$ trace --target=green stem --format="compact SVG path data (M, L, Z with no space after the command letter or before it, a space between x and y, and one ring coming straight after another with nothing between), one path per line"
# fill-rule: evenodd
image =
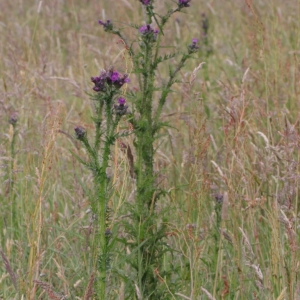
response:
M97 211L98 225L99 253L98 260L99 258L98 271L99 269L98 287L97 294L100 300L105 300L106 288L107 266L107 259L108 255L107 250L107 242L105 234L106 228L106 219L107 197L107 192L106 194L107 189L108 179L106 175L106 170L108 166L108 162L110 150L110 146L106 141L105 143L103 157L103 162L101 170L98 175L96 179L99 185L98 198L98 213Z
M157 110L155 116L154 125L155 123L154 129L158 128L157 127L160 116L167 97L170 92L170 89L173 84L174 84L174 80L177 74L181 69L184 65L189 56L188 54L184 54L182 58L177 67L170 76L170 77L167 84L163 90L160 98Z
M98 107L96 107L96 112L97 118L95 121L96 130L95 141L95 152L98 152L99 150L101 138L101 133L102 115L103 108L104 102L102 101L98 101L101 103L97 103Z
M99 188L98 195L98 211L97 213L98 221L99 257L99 263L98 265L99 275L97 287L97 294L100 300L106 300L106 284L108 261L109 255L108 250L108 246L109 238L106 234L106 215L108 203L108 189L109 179L106 174L106 169L108 168L109 164L110 147L114 141L114 132L117 122L113 122L112 113L112 97L106 100L105 114L107 122L106 125L106 135L103 152L102 159L102 165L98 172L96 182L97 180Z
M12 236L15 237L18 230L17 213L16 202L14 190L14 184L15 182L14 177L14 173L15 153L15 145L17 133L15 126L16 125L12 125L13 127L13 134L11 143L10 148L11 157L10 170L10 179L9 183L10 195L10 200L12 212L11 215L11 224L13 232Z
M140 116L139 120L137 121L136 136L136 144L137 158L136 165L137 187L137 204L136 225L138 229L137 243L138 251L137 255L138 277L138 281L141 298L148 297L153 291L149 286L156 280L148 275L151 262L151 253L149 253L149 245L148 241L150 232L151 224L150 209L154 191L153 164L153 157L154 153L153 146L154 141L152 128L153 124L152 115L153 91L154 77L155 74L152 68L152 43L145 42L144 54L143 75L142 96L137 106Z

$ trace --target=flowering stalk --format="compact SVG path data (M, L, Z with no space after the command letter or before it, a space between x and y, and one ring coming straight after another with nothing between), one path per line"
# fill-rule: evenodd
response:
M92 77L91 79L95 86L92 88L97 94L92 98L95 102L95 115L93 118L95 125L95 139L92 147L89 141L86 131L83 127L79 126L75 128L76 138L81 141L87 152L90 160L86 162L77 157L80 161L92 171L94 179L94 189L96 193L91 202L92 212L96 220L96 230L94 248L94 260L93 264L98 272L95 291L98 300L106 300L106 289L107 271L109 268L110 252L109 247L110 245L111 231L109 227L108 212L109 188L109 178L106 172L109 165L110 148L114 143L116 138L115 129L122 116L127 113L127 108L126 101L123 97L119 97L118 104L113 104L120 92L120 88L129 81L127 74L122 76L112 68L107 71L102 71L98 77ZM104 117L106 121L104 127L102 122Z
M134 145L136 150L135 170L136 178L136 195L135 204L132 208L132 220L133 226L127 228L135 228L129 233L136 242L132 245L132 252L137 253L136 260L132 265L137 270L137 278L134 283L138 291L136 296L140 299L160 299L163 297L158 288L159 284L159 279L154 270L162 265L161 260L165 252L162 239L165 235L165 229L163 225L159 227L157 224L157 216L155 212L155 207L161 193L155 183L156 176L154 170L154 158L155 152L154 147L155 141L158 137L159 131L164 125L160 117L167 98L171 90L172 85L176 82L176 76L181 69L194 52L198 51L197 39L192 39L192 44L188 46L187 52L183 54L181 59L173 71L171 69L169 77L165 86L158 87L155 78L156 72L159 64L174 57L177 53L160 57L159 54L161 37L163 33L164 26L173 14L180 11L185 8L190 6L191 0L179 0L176 8L172 9L164 16L160 16L154 12L154 0L139 0L146 10L146 25L139 27L139 49L133 51L132 47L129 48L129 52L132 56L132 60L134 65L134 73L137 74L140 89L139 92L133 94L134 101L133 106L133 112L130 117L130 122L133 124L135 137ZM120 31L115 29L111 21L104 22L99 21L106 31L120 36ZM154 92L161 89L161 94L156 105L154 106L156 100ZM154 19L158 29L155 29L150 23Z

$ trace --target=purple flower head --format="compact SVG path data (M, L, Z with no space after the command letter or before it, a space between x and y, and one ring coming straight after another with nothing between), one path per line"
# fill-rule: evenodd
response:
M189 7L191 5L188 3L192 1L190 0L179 0L178 4L180 8L187 7Z
M112 24L111 20L106 20L108 21L104 22L100 20L99 19L98 23L103 26L105 31L111 31L113 28L113 22Z
M94 91L99 92L104 92L106 91L107 73L106 71L101 71L100 75L97 77L91 77L91 81L96 85L93 88Z
M83 140L86 134L86 130L82 127L80 126L78 126L74 128L75 134L76 134L76 138L79 140Z
M103 70L98 77L91 77L91 81L96 85L93 88L94 91L99 92L106 92L108 87L117 89L121 88L124 84L130 82L129 77L128 79L128 74L124 74L123 76L112 68L111 68L107 71Z
M148 6L150 4L151 0L140 0L140 2L144 5Z
M139 28L140 33L144 34L144 35L153 33L155 32L148 23L147 25L144 25Z
M198 41L198 39L194 38L192 40L192 44L188 46L189 55L190 54L196 52L197 52L200 47L197 45Z
M124 84L129 82L130 81L127 74L124 74L122 77L117 71L116 73L118 73L118 78L116 75L112 75L110 78L112 82L112 83L117 89L121 88ZM114 78L115 80L112 79ZM114 73L116 72L112 72Z
M158 30L154 30L151 26L152 25L146 24L148 25L144 25L139 28L139 32L141 33L145 40L149 41L150 42L155 42L158 34L159 32Z
M150 25L145 25L144 25L139 28L139 32L143 34L147 34L148 32L148 26L150 27Z
M118 99L118 102L120 106L124 106L124 105L126 102L125 98L121 97Z
M120 79L120 75L117 71L113 71L110 77L111 81L114 82L118 81Z

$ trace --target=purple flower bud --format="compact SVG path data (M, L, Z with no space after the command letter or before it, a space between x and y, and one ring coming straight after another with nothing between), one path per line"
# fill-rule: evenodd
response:
M103 26L105 31L111 31L113 29L113 25L111 21L112 20L106 20L108 21L104 22L100 20L99 19L98 23Z
M197 52L200 47L197 45L198 41L198 39L194 38L192 40L192 44L188 46L188 50L190 54L196 52Z
M113 71L110 77L111 81L113 82L118 81L120 77L118 72L117 71Z
M125 113L129 113L127 111L128 107L129 106L125 105L126 101L125 98L121 97L118 100L119 105L115 104L114 106L114 110L115 114L121 116L127 114Z
M18 115L16 113L12 113L9 118L8 122L10 123L8 124L14 125L12 126L16 125L16 124L18 120Z
M78 126L74 128L75 134L76 134L76 138L79 140L83 140L83 138L84 138L86 134L86 130L82 127L80 126Z
M117 88L119 89L120 88L126 83L128 83L130 81L127 74L125 74L121 77L119 76L118 80L112 81L113 85Z
M150 42L155 42L158 34L159 32L158 30L154 30L151 26L152 25L146 24L148 25L144 25L139 28L139 32L141 33L145 40L149 41Z
M105 230L105 235L106 237L110 237L112 234L111 230L108 228Z
M105 89L106 73L106 71L104 75L104 73L101 73L99 77L91 77L91 81L96 85L93 88L94 91L98 92L105 91L106 87Z
M144 34L148 33L148 26L150 27L150 25L149 25L144 25L139 28L140 33Z
M187 7L189 7L191 5L188 3L192 1L190 0L179 0L178 4L180 8Z
M118 104L119 102L120 106L124 106L124 105L126 102L125 98L121 97L118 99Z
M129 83L130 81L129 77L128 79L128 74L124 74L123 79L124 84L125 83Z
M95 83L96 83L101 79L98 77L91 77L91 81Z
M128 79L128 74L124 74L123 76L118 72L113 69L113 67L112 67L107 71L103 70L100 74L99 77L91 77L91 81L96 85L93 88L94 91L99 92L106 92L108 87L113 87L117 89L121 88L124 84L130 82L129 77Z
M150 4L151 0L140 0L140 1L143 5L147 5L146 6Z

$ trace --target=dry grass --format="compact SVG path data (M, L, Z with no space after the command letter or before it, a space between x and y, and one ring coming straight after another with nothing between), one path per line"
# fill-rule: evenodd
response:
M156 167L160 184L169 192L157 210L169 210L167 241L175 250L172 256L166 255L164 263L174 274L173 282L167 282L157 265L155 271L167 293L166 299L300 299L299 268L299 140L299 22L300 4L296 1L211 1L193 0L189 14L181 14L172 19L168 27L163 43L181 49L194 37L199 37L201 29L201 14L205 13L210 21L209 42L213 52L208 58L201 54L186 66L180 75L183 82L176 85L175 93L170 94L163 116L176 128L166 128L157 152ZM137 0L102 1L43 1L39 2L18 0L17 3L0 1L0 64L1 76L0 99L0 172L2 180L0 186L0 245L2 261L0 268L0 299L45 299L47 292L49 299L91 299L93 277L89 247L92 234L91 216L87 212L91 194L92 178L72 156L69 149L84 157L85 153L72 137L74 125L92 126L90 120L92 106L86 91L91 92L90 77L112 64L122 71L126 69L129 62L122 55L124 47L118 38L106 35L97 23L98 19L113 19L118 26L123 26L129 38L134 38L134 32L125 24L142 22L142 10ZM126 201L131 201L134 191L129 148L133 149L131 136L117 143L113 152L112 172L115 188L111 201L113 233L122 237L126 234L117 225L119 220L126 217ZM120 247L113 257L108 299L126 299L126 285L120 276L131 278L122 256L127 250ZM11 113L17 112L19 119L17 127L16 156L11 170L11 129L7 121ZM14 179L14 193L17 203L17 228L11 227L10 184L11 172ZM167 69L161 69L157 79L163 82ZM206 62L196 74L192 72L202 61ZM163 0L159 5L162 10L166 10ZM128 124L124 121L121 126L128 129ZM136 88L133 80L130 88Z

